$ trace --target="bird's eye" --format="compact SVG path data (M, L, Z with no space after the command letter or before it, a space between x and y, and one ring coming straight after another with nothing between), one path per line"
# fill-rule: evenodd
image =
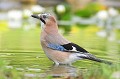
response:
M43 15L43 18L47 18L47 16L45 15Z

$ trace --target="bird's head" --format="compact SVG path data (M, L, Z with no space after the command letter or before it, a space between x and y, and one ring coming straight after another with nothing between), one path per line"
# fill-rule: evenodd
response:
M42 28L49 27L47 28L54 26L56 26L57 23L55 17L48 13L41 13L43 14L33 15L35 14L31 15L32 17L37 19L41 21L41 26Z

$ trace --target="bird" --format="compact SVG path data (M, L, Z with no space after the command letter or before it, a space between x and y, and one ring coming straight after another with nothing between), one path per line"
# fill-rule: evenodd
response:
M112 64L110 63L112 62L101 59L90 53L86 50L80 46L70 41L63 37L63 36L60 32L59 34L58 24L56 19L55 16L51 15L53 14L47 13L42 13L40 14L33 14L31 15L32 17L37 19L40 20L41 28L40 42L43 50L48 58L54 62L56 66L57 65L65 64L68 65L72 65L72 63L78 60L85 59L94 61L103 63L108 64Z

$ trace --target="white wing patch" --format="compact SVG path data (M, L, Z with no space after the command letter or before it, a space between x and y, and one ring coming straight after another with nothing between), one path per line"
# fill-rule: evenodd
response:
M76 48L77 47L72 46L73 49L70 51L77 51Z

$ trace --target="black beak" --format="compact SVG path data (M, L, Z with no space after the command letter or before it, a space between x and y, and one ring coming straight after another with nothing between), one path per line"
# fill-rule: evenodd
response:
M37 15L30 15L34 18L40 19L44 24L46 24L45 20L44 20Z
M37 15L30 15L34 18L40 19L41 18Z

